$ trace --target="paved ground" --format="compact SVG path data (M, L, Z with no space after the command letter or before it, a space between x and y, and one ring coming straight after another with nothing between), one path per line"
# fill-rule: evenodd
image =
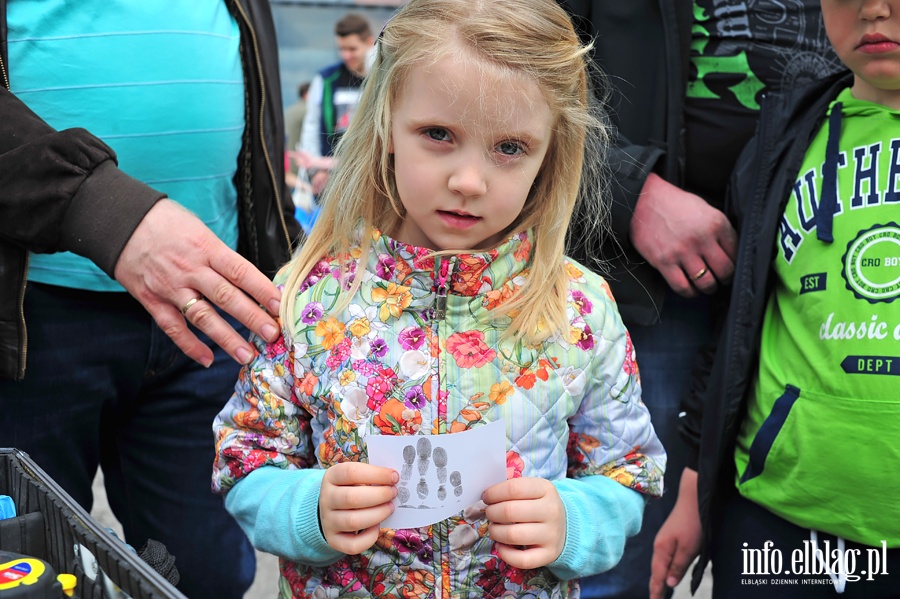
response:
M257 552L257 573L253 584L245 596L245 599L275 599L277 595L277 558L269 554ZM94 491L95 501L92 516L102 524L116 530L120 537L124 537L121 527L113 515L108 505L102 482L102 475L98 475L94 483ZM711 579L707 571L707 576L694 599L709 599L711 595ZM683 581L676 589L673 599L687 599L691 597L686 581ZM190 598L194 599L208 599L206 598Z

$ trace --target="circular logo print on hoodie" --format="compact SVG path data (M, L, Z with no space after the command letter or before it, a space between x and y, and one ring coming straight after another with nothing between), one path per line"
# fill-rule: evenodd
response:
M866 300L872 303L894 301L900 294L900 226L892 222L861 231L848 245L843 260L842 275L845 279L847 288L852 291L857 298Z

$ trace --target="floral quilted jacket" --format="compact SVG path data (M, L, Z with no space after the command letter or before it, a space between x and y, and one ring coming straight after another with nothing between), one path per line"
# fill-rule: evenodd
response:
M605 281L568 260L570 330L537 346L499 339L510 319L491 315L529 276L530 235L522 232L491 252L432 257L429 250L399 243L375 231L360 290L344 310L332 312L342 285L336 260L322 260L310 274L295 299L297 322L285 324L282 339L261 347L259 359L243 369L233 397L216 420L217 455L213 488L224 493L250 472L265 465L289 469L321 469L342 461L365 461L368 435L452 434L503 418L507 429L507 476L543 477L552 481L600 474L647 495L661 495L665 457L640 398L640 382L632 346ZM547 568L523 572L506 564L493 552L484 515L476 506L443 521L418 529L382 529L376 545L361 555L344 556L323 568L281 559L281 596L308 597L366 596L439 597L566 596L577 589L577 581L562 581Z

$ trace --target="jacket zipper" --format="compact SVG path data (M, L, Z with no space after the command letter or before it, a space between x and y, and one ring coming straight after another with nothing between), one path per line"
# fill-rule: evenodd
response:
M28 347L28 340L26 323L24 313L24 302L27 283L27 278L30 261L30 252L24 251L24 261L22 279L19 291L18 304L18 316L22 334L21 338L20 355L18 370L18 380L24 379Z
M266 97L265 79L260 58L260 53L255 31L244 9L240 0L234 0L234 4L245 23L250 33L259 79L261 97L259 115L259 136L261 146L273 187L276 203L275 208L280 220L282 228L287 244L288 252L291 247L291 241L281 203L280 184L276 179L271 159L269 155L264 136L264 120Z
M435 337L439 340L440 325L446 316L450 276L454 269L456 261L454 257L438 256L435 259L436 290L433 313L433 319L435 330ZM442 597L444 586L444 563L449 557L449 547L440 542L437 547L439 554L439 558L436 562L439 569L435 574L435 597ZM438 423L443 419L445 430L447 426L447 415L446 406L441 410L440 398L441 380L441 371L439 363L437 370L437 383L434 395L438 409ZM434 527L434 534L439 539L445 539L449 533L449 527L443 522L439 522Z
M11 91L9 80L3 60L2 53L0 53L0 74L2 74L4 84L7 90Z
M18 369L18 379L24 379L28 345L27 332L24 314L24 303L30 259L30 254L26 250L24 257L23 273L18 296L18 316L21 333L20 355ZM0 74L2 74L3 82L6 89L11 92L11 89L5 64L3 60L2 53L0 53Z
M434 320L439 321L443 321L446 315L447 297L449 283L448 283L453 265L451 259L441 256L435 257L435 272L437 280L435 301L434 306Z
M440 323L446 318L447 302L447 298L449 287L449 281L454 265L454 259L443 256L437 256L435 259L435 295L432 313L432 321L435 337L439 341ZM437 384L433 394L433 398L438 406L438 419L443 418L446 426L446 408L443 413L440 410L439 394L441 381L440 368L438 365L437 372Z

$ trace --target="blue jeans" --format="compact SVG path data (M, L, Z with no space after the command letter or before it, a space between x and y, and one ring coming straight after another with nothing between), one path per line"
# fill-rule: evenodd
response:
M666 469L663 498L649 501L645 511L641 532L627 541L623 558L616 567L604 573L581 579L581 597L590 599L603 598L635 599L648 596L648 590L654 538L674 505L681 474L685 464L687 450L679 432L680 403L690 387L691 372L700 348L710 341L714 327L707 298L685 299L670 292L666 297L660 323L651 327L630 326L629 331L634 345L641 378L643 400L651 415L653 426L667 452L668 460Z
M232 392L240 367L200 332L200 338L214 349L215 363L207 370L184 356L133 298L124 293L102 293L29 283L24 304L29 338L25 381L0 381L0 445L23 449L81 505L90 511L92 503L92 480L101 465L110 506L123 527L126 541L139 550L148 538L165 543L182 577L178 587L187 597L241 598L255 576L255 555L247 538L224 508L224 500L210 491L211 470L215 452L211 423Z

